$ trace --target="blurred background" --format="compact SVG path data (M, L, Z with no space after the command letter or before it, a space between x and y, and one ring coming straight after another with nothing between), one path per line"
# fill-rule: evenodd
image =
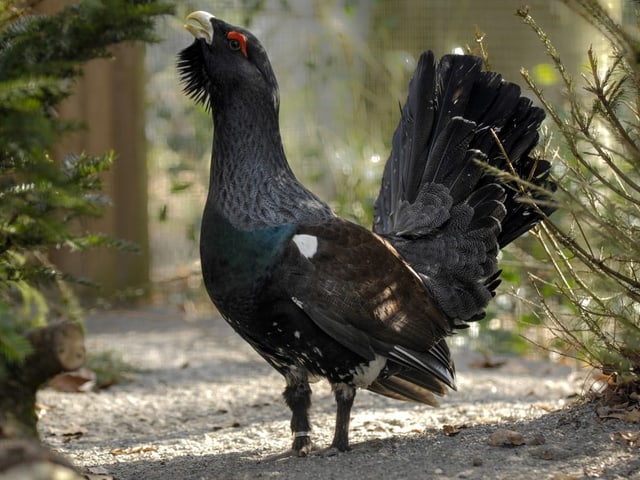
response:
M192 37L183 27L183 19L193 10L206 10L231 23L247 26L260 39L270 55L280 85L282 133L288 157L297 176L344 217L370 226L372 207L410 76L422 51L430 49L437 55L469 52L487 55L488 68L502 73L505 79L524 85L520 72L524 67L561 112L564 101L559 78L537 36L515 15L521 0L214 0L178 2L175 16L162 18L155 29L160 41L150 46L124 45L114 49L115 59L90 61L74 97L65 102L60 114L87 122L88 129L57 146L61 155L72 150L98 154L113 149L118 156L106 179L112 205L105 216L86 227L139 244L139 255L107 250L57 254L54 260L63 270L96 280L103 286L98 295L105 304L128 300L174 305L193 315L211 315L211 308L202 287L198 259L198 235L201 211L206 194L212 134L211 116L184 96L174 67L177 52L192 42ZM526 277L531 270L542 277L552 273L549 266L536 260L537 241L526 237L510 247L502 259L505 281L496 302L492 302L489 322L480 322L492 334L484 337L482 349L526 352L532 345L519 334L544 345L550 332L536 327L538 321L526 305L515 300L514 295L527 297ZM570 74L578 79L584 68L588 47L602 51L605 66L609 49L602 35L561 1L529 0L529 11L557 47ZM631 0L613 0L605 3L611 14L624 23L625 10L633 7ZM38 8L52 12L71 1L44 1ZM457 336L459 344L477 336L477 325L465 336Z

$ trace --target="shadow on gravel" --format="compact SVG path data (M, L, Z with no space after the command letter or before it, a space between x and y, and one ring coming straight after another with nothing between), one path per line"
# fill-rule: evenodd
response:
M423 478L428 479L462 478L467 479L513 479L534 480L546 478L579 479L586 478L615 479L640 478L640 461L635 448L622 448L611 440L611 433L629 425L618 421L599 422L593 411L593 406L583 405L551 413L535 420L495 425L477 425L463 430L455 436L445 436L441 430L431 429L414 436L392 437L372 440L354 444L351 452L330 456L313 455L305 458L289 457L278 460L267 459L278 452L252 451L179 456L166 460L138 460L132 462L100 465L119 480L138 479L242 479L265 478L292 479L332 479L355 478L390 479ZM507 428L520 432L528 443L514 448L488 446L487 437L498 428Z
M441 409L394 401L366 392L357 394L352 423L353 450L346 454L265 461L287 446L289 411L280 397L285 382L219 318L203 321L188 321L175 313L145 312L111 312L89 322L89 340L95 348L114 349L143 370L133 383L118 385L104 392L81 395L42 391L41 400L52 409L39 423L45 442L88 469L104 469L114 480L163 479L303 479L307 480L342 479L355 480L374 479L564 480L640 478L640 458L637 445L619 439L634 438L640 427L613 419L603 422L595 414L593 405L583 405L542 415L579 390L581 382L570 369L554 364L510 358L500 369L479 369L470 367L479 357L475 352L454 352L459 372L459 390L443 399ZM335 407L329 386L323 383L314 385L312 420L318 448L326 447L332 435ZM488 437L499 428L513 430L524 436L525 444L515 447L489 447ZM445 436L442 425L461 427L457 435ZM114 449L131 450L114 456Z

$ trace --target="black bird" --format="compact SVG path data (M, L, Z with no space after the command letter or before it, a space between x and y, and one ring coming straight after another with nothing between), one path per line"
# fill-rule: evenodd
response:
M342 452L349 449L348 433L350 413L358 386L392 398L437 405L436 396L455 388L455 372L445 337L481 317L499 282L497 252L553 211L548 200L555 185L549 178L550 163L530 157L545 113L522 96L519 86L503 81L498 73L482 71L480 58L464 55L446 55L436 64L432 52L423 53L410 85L376 202L373 232L336 216L328 206L299 182L288 165L279 133L279 90L266 50L252 33L200 11L188 15L186 27L196 40L179 54L177 65L186 94L212 111L214 134L209 190L202 218L200 248L204 282L210 297L226 320L262 357L285 377L284 399L292 412L293 451L302 456L311 450L309 411L311 394L309 382L323 378L330 382L337 402L337 417L332 447ZM524 186L495 174L497 168L528 181Z

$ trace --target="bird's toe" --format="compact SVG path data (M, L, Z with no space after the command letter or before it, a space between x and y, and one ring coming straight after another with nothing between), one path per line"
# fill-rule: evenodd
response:
M292 447L292 451L297 454L297 456L301 457L308 456L311 452L312 448L312 444L311 439L309 435L304 435L300 436L295 436Z

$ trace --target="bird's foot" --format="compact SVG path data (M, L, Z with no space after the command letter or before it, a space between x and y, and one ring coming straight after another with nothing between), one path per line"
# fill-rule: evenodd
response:
M302 457L309 455L311 453L312 445L311 438L309 432L294 432L294 439L292 447L292 452L297 453L297 456Z
M335 441L328 447L323 449L312 451L311 455L315 456L328 457L332 457L337 455L341 453L347 452L351 450L351 448L348 444L348 442L344 444L339 442L337 444Z
M305 457L311 454L312 445L310 437L306 437L308 441L306 442L297 441L297 437L293 442L293 447L285 452L279 453L263 458L260 462L261 463L277 462L281 460L285 460L289 458L298 457Z

